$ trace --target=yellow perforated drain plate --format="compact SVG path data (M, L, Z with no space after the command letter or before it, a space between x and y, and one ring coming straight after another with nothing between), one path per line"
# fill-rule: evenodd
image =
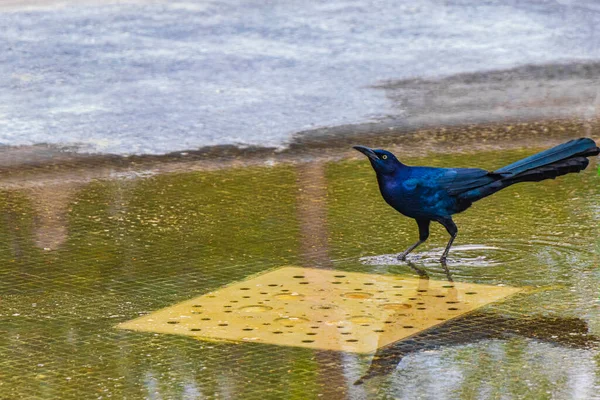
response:
M185 335L207 340L245 341L361 353L367 353L493 302L500 300L521 290L517 288L429 280L400 276L367 274L307 268L285 267L272 271L118 325L122 329Z

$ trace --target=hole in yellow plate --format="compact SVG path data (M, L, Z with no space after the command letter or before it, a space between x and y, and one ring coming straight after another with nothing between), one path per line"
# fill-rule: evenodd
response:
M311 307L311 309L316 310L329 310L337 308L337 306L333 304L318 304L320 305L315 305ZM319 322L318 320L317 322Z
M247 313L258 312L265 312L273 309L272 308L272 307L260 305L248 305L250 306L241 307L239 310L243 312L249 312Z
M304 295L297 293L294 292L290 293L283 293L275 294L274 297L279 300L298 300L303 298L305 296Z
M373 295L369 293L365 292L348 292L341 295L342 297L352 299L364 299L371 298Z
M409 304L403 303L389 303L379 306L382 308L388 310L404 310L412 308L413 307Z

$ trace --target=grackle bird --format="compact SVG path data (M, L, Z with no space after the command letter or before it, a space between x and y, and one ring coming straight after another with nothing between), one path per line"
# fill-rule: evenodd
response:
M465 211L475 202L515 183L533 181L539 181L583 170L588 166L589 161L587 157L600 154L600 150L594 141L588 138L580 138L565 143L526 158L492 172L475 168L452 168L416 167L404 165L389 151L354 145L355 149L367 156L376 174L381 193L385 201L400 213L416 220L419 230L419 240L398 256L399 260L405 260L406 256L429 237L429 228L431 221L436 221L443 225L451 237L439 261L444 263L458 231L451 215Z

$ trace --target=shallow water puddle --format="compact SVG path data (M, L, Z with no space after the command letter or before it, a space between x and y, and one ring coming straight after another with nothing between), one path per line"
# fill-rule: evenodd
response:
M122 329L184 335L210 340L246 341L358 353L367 353L472 311L487 304L501 300L522 290L512 287L429 280L397 275L383 275L294 267L283 267L222 288L218 290L118 325Z

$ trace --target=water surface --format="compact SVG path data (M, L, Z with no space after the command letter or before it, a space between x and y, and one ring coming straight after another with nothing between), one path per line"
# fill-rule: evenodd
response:
M0 398L148 398L153 399L196 398L382 398L425 399L526 398L591 399L600 391L597 338L600 334L598 292L600 188L595 162L585 172L535 184L518 184L478 203L455 219L460 231L448 264L454 281L530 288L530 292L495 304L371 354L362 355L253 343L206 342L183 336L117 330L116 324L195 297L278 266L293 265L361 272L418 276L408 264L386 261L385 255L398 253L417 238L416 224L391 210L380 197L371 168L365 160L346 161L165 174L143 178L102 180L85 183L65 182L25 189L3 189L0 207ZM532 152L501 151L476 154L434 155L427 159L401 157L405 163L444 166L476 166L493 169ZM443 267L428 260L439 255L447 240L443 227L433 226L431 238L411 259L433 279L447 279Z

